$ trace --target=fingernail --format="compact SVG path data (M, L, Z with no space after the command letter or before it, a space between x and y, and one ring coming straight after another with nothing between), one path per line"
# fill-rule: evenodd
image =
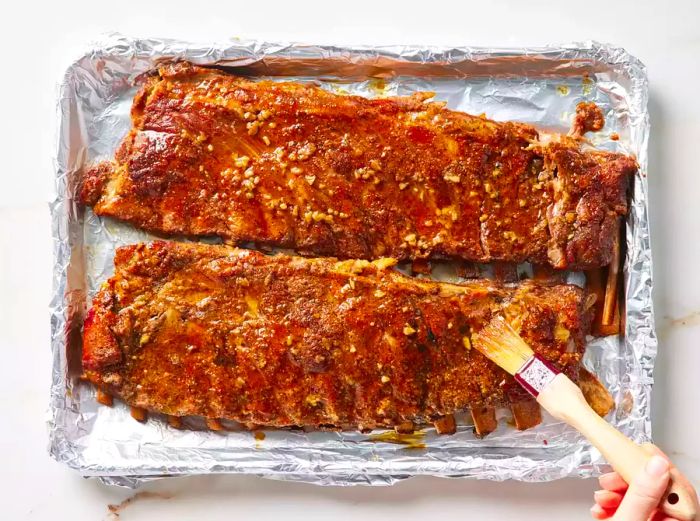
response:
M659 478L663 476L669 469L669 465L668 461L663 458L659 456L654 456L650 458L645 467L645 472L650 476L655 478Z
M606 495L605 492L606 491L600 490L594 492L594 498L596 501L600 499Z

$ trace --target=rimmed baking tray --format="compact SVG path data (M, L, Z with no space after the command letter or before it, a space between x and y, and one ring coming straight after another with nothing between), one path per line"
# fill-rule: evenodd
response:
M612 393L617 404L610 420L627 435L640 442L650 440L650 394L656 345L651 295L651 257L647 211L646 150L649 131L645 66L621 48L592 42L540 48L508 48L340 47L234 41L206 44L154 39L134 39L113 35L78 59L68 69L60 88L58 147L56 162L56 197L52 204L54 251L54 290L51 305L53 368L49 424L51 456L88 476L99 477L108 483L135 486L142 481L168 475L215 473L244 473L327 485L388 484L414 475L543 481L569 476L593 476L605 468L601 455L576 433L546 415L542 425L520 433L502 419L497 430L484 439L475 438L469 419L461 417L457 434L438 436L432 428L423 429L419 445L394 444L355 432L265 431L264 441L243 430L215 432L202 429L175 430L157 417L143 424L132 420L126 405L99 406L92 387L79 382L80 335L85 309L100 283L111 274L114 248L153 237L113 220L101 219L77 206L75 194L84 166L110 156L130 127L129 110L140 76L164 60L186 59L201 65L218 65L240 75L318 82L327 89L372 96L406 94L420 90L432 91L452 109L484 114L496 120L517 120L560 132L568 129L577 101L593 100L605 111L606 128L591 138L595 146L634 154L641 166L633 187L625 234L623 335L591 339L584 361Z

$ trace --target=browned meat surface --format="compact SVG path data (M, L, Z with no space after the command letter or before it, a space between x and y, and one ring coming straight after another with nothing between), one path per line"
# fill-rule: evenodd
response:
M604 127L605 121L602 111L594 102L580 102L576 108L576 112L570 135L577 136L581 136L588 132L595 132L600 130Z
M115 217L156 232L194 236L216 235L233 244L248 242L291 248L303 254L369 259L384 256L406 259L447 257L479 262L499 261L550 264L557 268L592 268L610 262L612 233L618 217L626 213L626 187L637 166L632 157L599 151L582 151L579 138L541 134L531 126L510 122L502 123L445 109L443 103L428 103L428 92L400 98L371 99L333 94L312 85L247 80L218 71L180 63L163 67L145 82L132 107L133 127L111 162L96 165L86 173L81 198L100 215ZM589 106L580 124L591 130L602 124Z
M466 409L489 412L491 407L517 404L531 400L510 376L471 347L470 337L496 313L503 313L533 348L576 380L590 320L590 302L583 290L574 286L525 282L508 286L485 280L459 286L406 277L392 269L393 260L349 261L266 255L230 247L161 242L120 247L115 258L115 275L105 283L93 301L84 329L83 368L85 376L102 390L131 405L176 416L196 415L270 426L331 426L346 428L405 425L407 421L441 419L439 425L448 432L455 420L448 415ZM531 405L523 403L519 417L532 424L540 422Z

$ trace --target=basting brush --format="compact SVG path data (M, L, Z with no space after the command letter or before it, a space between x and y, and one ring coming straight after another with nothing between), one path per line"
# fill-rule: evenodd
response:
M628 482L643 470L650 457L641 446L635 443L595 413L585 400L580 390L566 375L559 372L553 365L536 354L502 316L497 316L483 329L472 336L472 345L492 361L512 375L551 415L573 427L586 437L602 454L615 470ZM671 481L659 508L667 515L683 521L693 521L697 513L692 499L680 483L678 471L671 466Z

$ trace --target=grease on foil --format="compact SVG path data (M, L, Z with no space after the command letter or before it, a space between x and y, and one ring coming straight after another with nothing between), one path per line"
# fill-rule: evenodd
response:
M413 475L542 481L571 476L589 477L607 469L601 455L576 433L546 415L541 426L519 433L502 416L497 431L480 441L462 414L457 434L439 437L431 427L421 433L420 450L410 450L389 436L348 433L265 430L264 438L249 431L213 432L198 428L175 430L156 417L143 424L132 420L127 407L117 402L113 408L97 405L94 389L77 381L81 326L88 301L105 278L111 275L114 249L123 244L150 239L148 234L77 208L75 195L82 167L99 159L110 157L130 127L129 110L138 77L164 59L187 59L200 64L218 64L247 75L318 82L332 91L373 97L431 91L451 108L503 120L519 120L557 131L567 131L578 100L596 101L606 114L606 128L591 140L597 146L635 154L642 168L634 183L632 204L627 223L627 255L624 266L626 297L626 335L593 340L589 345L585 361L614 395L617 406L611 417L616 426L638 442L651 439L650 398L656 343L651 297L651 259L647 210L647 83L644 65L621 49L593 42L552 47L503 50L471 47L434 49L416 47L346 48L237 42L202 45L170 40L139 40L113 35L70 66L61 85L58 107L60 120L56 166L56 197L51 206L55 247L54 288L51 306L53 368L49 424L51 456L88 476L99 477L107 483L133 487L146 480L168 475L212 473L244 473L325 485L388 485Z

